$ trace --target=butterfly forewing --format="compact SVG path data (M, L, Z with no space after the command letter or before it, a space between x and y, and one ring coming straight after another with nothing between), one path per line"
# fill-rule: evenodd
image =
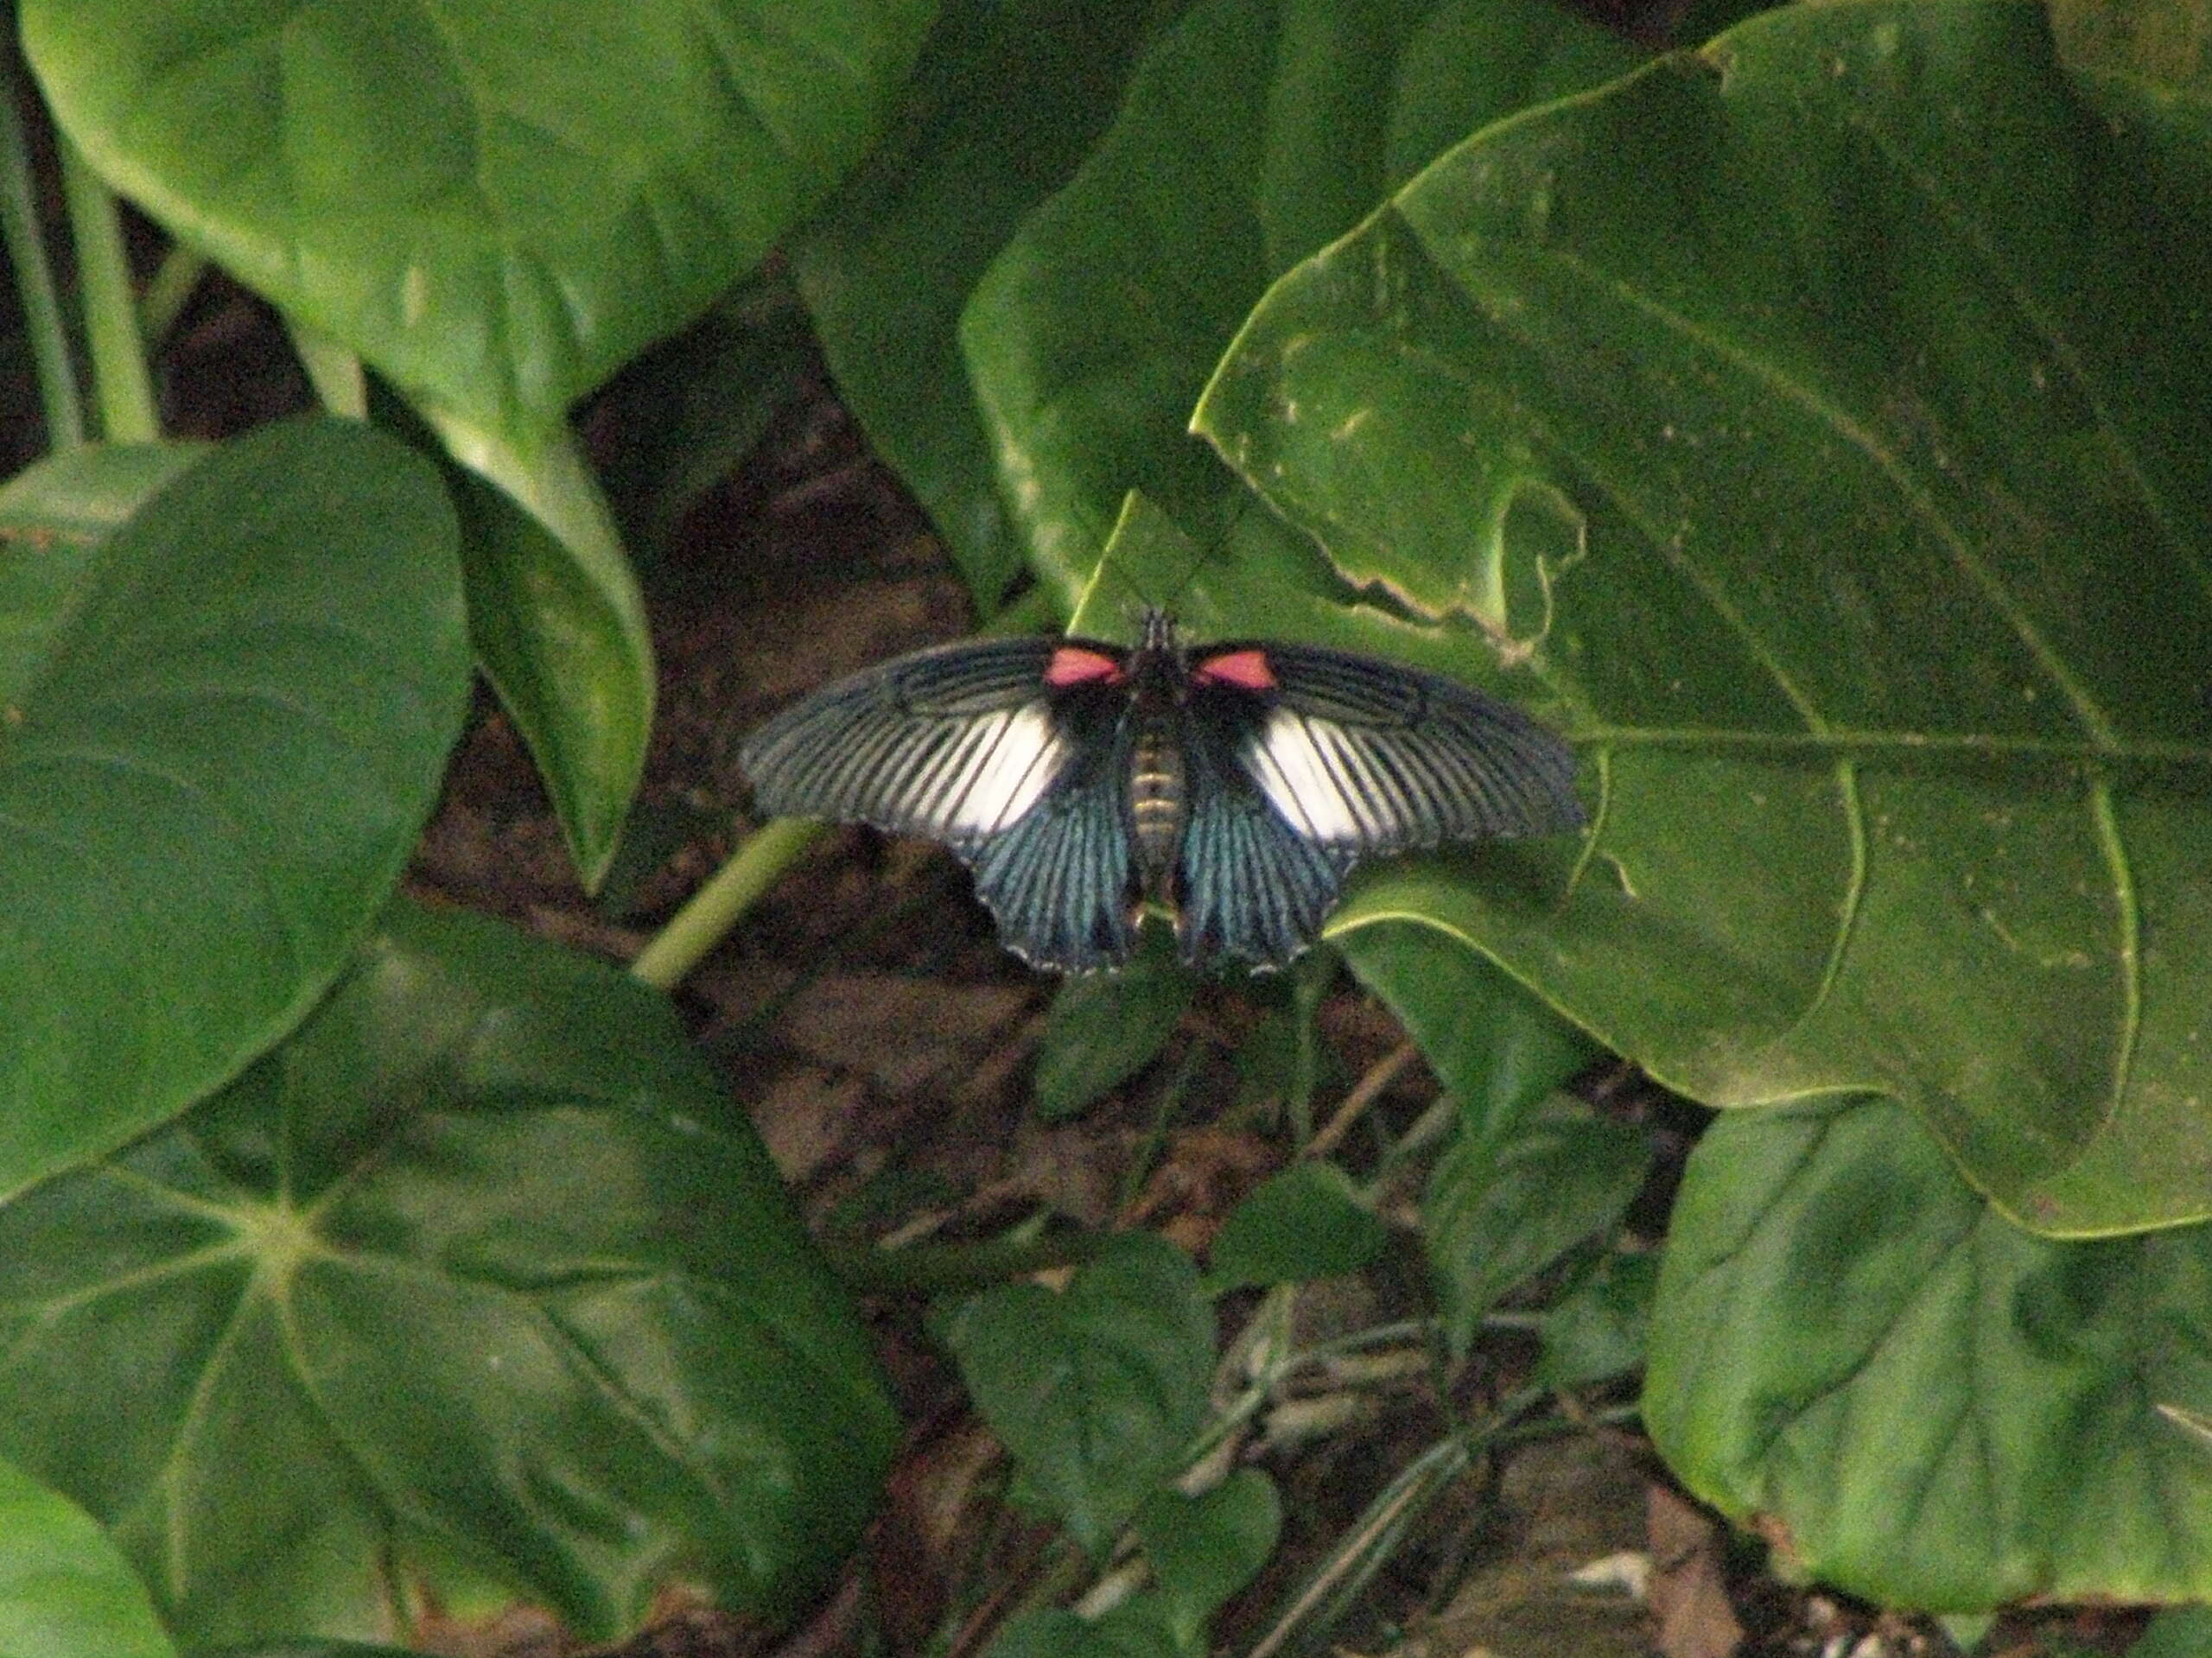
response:
M1074 756L1046 696L1043 677L1058 641L1019 637L952 645L903 657L830 686L772 721L747 742L741 758L760 805L771 813L866 822L885 830L970 842L1019 822L1045 798Z
M1481 837L1542 834L1576 827L1583 819L1573 790L1573 754L1558 738L1509 705L1438 676L1312 645L1226 644L1210 647L1194 666L1203 687L1208 662L1258 651L1272 683L1263 715L1246 723L1237 757L1264 798L1298 834L1338 851L1359 855Z

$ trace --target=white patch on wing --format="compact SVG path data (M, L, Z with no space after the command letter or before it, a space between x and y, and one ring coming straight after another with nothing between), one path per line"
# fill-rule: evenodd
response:
M1351 779L1358 775L1348 759L1351 744L1341 727L1277 706L1251 739L1247 755L1248 769L1270 803L1292 827L1313 840L1326 843L1359 843L1368 839L1371 829L1360 815Z
M963 742L960 762L947 778L940 805L941 833L950 835L989 834L1013 824L1034 807L1058 776L1066 759L1067 744L1054 726L1045 704L1035 702L988 716Z

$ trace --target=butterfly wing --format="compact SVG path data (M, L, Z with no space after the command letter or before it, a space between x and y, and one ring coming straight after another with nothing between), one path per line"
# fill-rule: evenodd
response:
M1041 966L1082 969L1122 959L1135 943L1128 909L1126 697L1117 688L1120 653L1115 647L1042 638L1011 638L958 644L903 657L826 687L767 723L746 743L740 758L761 808L771 814L855 821L945 842L976 873L977 893L996 918L1007 946Z
M1192 783L1181 871L1183 950L1193 961L1220 953L1278 966L1310 944L1351 867L1362 857L1451 841L1563 831L1584 821L1573 789L1573 757L1563 741L1513 708L1449 680L1365 657L1306 645L1230 641L1194 653L1184 715L1185 747Z
M740 756L760 805L771 814L863 822L888 831L950 841L988 835L1017 822L1046 795L1073 756L1056 722L1044 679L1057 643L1046 638L1014 638L959 644L906 656L825 687L769 722L747 740Z
M1585 816L1574 792L1574 756L1562 740L1513 707L1451 680L1387 662L1313 645L1213 645L1193 662L1194 696L1241 698L1244 711L1239 759L1265 797L1300 835L1353 858L1456 841L1554 833L1580 827ZM1249 710L1255 700L1265 706L1255 718Z
M1057 710L1072 751L1066 766L1036 805L1010 828L952 846L974 871L977 894L996 919L1003 943L1034 965L1065 971L1085 971L1120 964L1137 943L1131 895L1133 842L1129 789L1133 728L1126 698L1087 689L1062 696Z
M1188 819L1182 842L1177 924L1182 954L1193 965L1225 954L1262 966L1281 966L1307 947L1336 899L1351 859L1295 830L1261 791L1241 756L1266 715L1264 705L1223 697L1211 708L1202 690L1185 713L1184 745L1188 793Z

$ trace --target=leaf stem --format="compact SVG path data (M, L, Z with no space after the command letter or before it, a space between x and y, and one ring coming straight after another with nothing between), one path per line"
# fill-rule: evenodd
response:
M35 184L29 151L29 137L22 118L22 81L11 41L0 40L0 243L12 268L38 380L48 448L56 450L79 447L86 439L82 405L69 341L37 207Z
M181 245L170 245L140 297L139 311L141 335L149 343L162 341L175 325L206 272L208 262L203 255Z
M64 133L58 136L64 190L79 263L79 293L91 355L103 437L115 442L151 442L160 435L151 379L140 334L117 199Z
M1020 1236L959 1244L915 1245L889 1250L875 1245L826 1242L820 1245L833 1271L856 1294L928 1294L984 1288L1055 1267L1083 1265L1107 1253L1125 1241L1128 1234L1109 1230L1060 1233L1040 1238Z
M630 966L632 975L664 991L673 987L725 936L733 924L787 867L824 832L824 826L810 820L778 818L748 836L736 852L645 946Z
M288 331L296 355L324 409L334 415L359 421L368 418L368 402L365 373L360 358L351 348L304 323L288 320Z

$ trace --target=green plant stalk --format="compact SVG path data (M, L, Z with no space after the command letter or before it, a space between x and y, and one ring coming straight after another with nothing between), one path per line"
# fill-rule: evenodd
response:
M368 418L368 403L365 374L360 358L352 349L302 322L288 321L288 333L302 367L324 408L333 415L360 421Z
M1185 1052L1172 1079L1161 1091L1145 1138L1131 1159L1116 1197L1116 1212L1126 1211L1135 1204L1168 1140L1170 1128L1197 1079L1206 1058L1204 1046L1195 1045Z
M22 118L22 81L11 43L0 43L0 242L16 276L18 295L33 355L49 449L79 447L86 437L81 399L64 321L38 213L26 130Z
M116 197L63 134L59 139L65 195L79 260L80 298L92 358L102 436L115 442L151 442L160 435L151 380L141 338Z
M141 336L150 344L162 340L175 326L209 264L204 255L181 245L171 245L141 295L139 307Z
M646 945L631 964L630 972L641 981L664 990L671 988L718 943L733 924L802 853L825 832L825 825L810 819L774 819L747 838L739 849Z
M1286 1103L1294 1146L1301 1151L1313 1140L1314 1131L1313 1109L1320 1073L1319 1038L1317 1025L1319 1009L1335 978L1337 968L1333 951L1313 950L1292 970L1294 1051L1293 1074Z

